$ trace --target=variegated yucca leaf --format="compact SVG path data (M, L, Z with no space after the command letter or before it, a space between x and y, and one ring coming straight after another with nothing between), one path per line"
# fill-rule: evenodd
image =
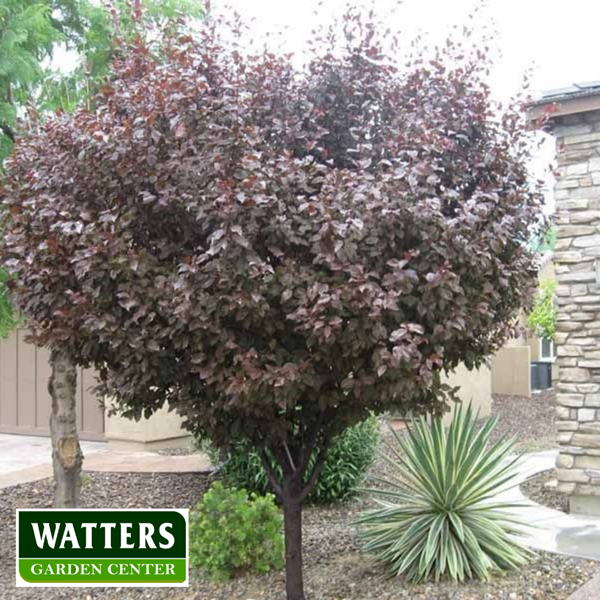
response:
M445 428L441 417L434 417L430 425L424 417L413 419L405 437L392 431L393 436L383 457L390 465L391 475L386 479L379 479L380 488L366 490L375 497L379 507L364 513L358 519L360 539L363 543L363 549L388 566L391 575L404 577L413 583L444 576L461 581L468 578L487 580L493 570L518 568L526 563L531 552L519 544L520 523L507 509L514 505L493 500L497 494L515 484L517 458L510 455L514 442L510 439L501 439L492 443L490 437L496 422L495 418L487 419L479 428L477 416L470 406L464 411L462 406L457 409L449 427Z

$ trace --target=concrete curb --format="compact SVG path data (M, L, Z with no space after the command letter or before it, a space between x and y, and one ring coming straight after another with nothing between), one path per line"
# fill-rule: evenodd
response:
M83 471L94 472L146 473L209 473L213 470L207 455L199 453L184 455L165 455L148 452L130 452L109 451L90 455L84 462Z

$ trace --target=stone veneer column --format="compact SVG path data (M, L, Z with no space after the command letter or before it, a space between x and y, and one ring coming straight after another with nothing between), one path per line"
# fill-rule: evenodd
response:
M600 259L600 110L555 117L553 133L557 139L557 156L559 171L555 188L557 241L554 258L558 283L557 291L558 315L556 342L559 371L556 414L560 452L557 462L557 490L569 494L572 512L600 514L600 287L598 283L597 263Z

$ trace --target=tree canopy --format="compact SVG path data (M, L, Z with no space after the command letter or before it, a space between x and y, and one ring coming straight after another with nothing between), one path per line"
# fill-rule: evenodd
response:
M330 33L312 40L313 54L305 67L272 50L248 51L215 20L196 34L169 38L158 58L139 38L117 58L91 113L85 109L55 118L19 144L10 162L3 200L9 207L0 249L15 300L27 317L38 343L63 347L78 364L96 366L102 375L101 387L129 416L149 415L167 401L184 416L187 428L223 446L237 438L249 439L261 452L274 487L286 507L296 507L308 493L333 435L374 411L443 411L450 395L440 375L462 363L473 369L504 343L535 284L534 256L527 243L541 226L541 193L528 179L529 137L517 105L502 110L493 100L484 79L485 55L469 55L452 43L432 57L400 67L387 43L388 35L374 22L350 11L343 19L343 40ZM306 472L314 449L320 451L314 471ZM273 461L283 468L283 479L273 477ZM288 538L294 537L295 523L285 521Z

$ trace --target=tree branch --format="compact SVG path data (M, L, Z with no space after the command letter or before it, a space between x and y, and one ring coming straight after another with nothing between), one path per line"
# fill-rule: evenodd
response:
M317 441L317 438L320 432L322 426L326 418L329 414L329 412L324 412L320 414L315 426L310 431L307 441L300 454L300 462L298 466L298 470L303 473L304 473L308 466L312 453Z
M283 499L283 489L278 481L274 470L265 448L261 448L259 454L261 461L266 472L269 480L278 498L281 500Z
M294 474L297 470L297 469L288 446L287 442L284 441L283 445L287 455L288 460Z
M306 483L303 483L303 487L302 491L300 495L300 502L303 502L312 490L323 467L325 460L327 450L327 446L322 448L321 449L318 455L310 475Z

